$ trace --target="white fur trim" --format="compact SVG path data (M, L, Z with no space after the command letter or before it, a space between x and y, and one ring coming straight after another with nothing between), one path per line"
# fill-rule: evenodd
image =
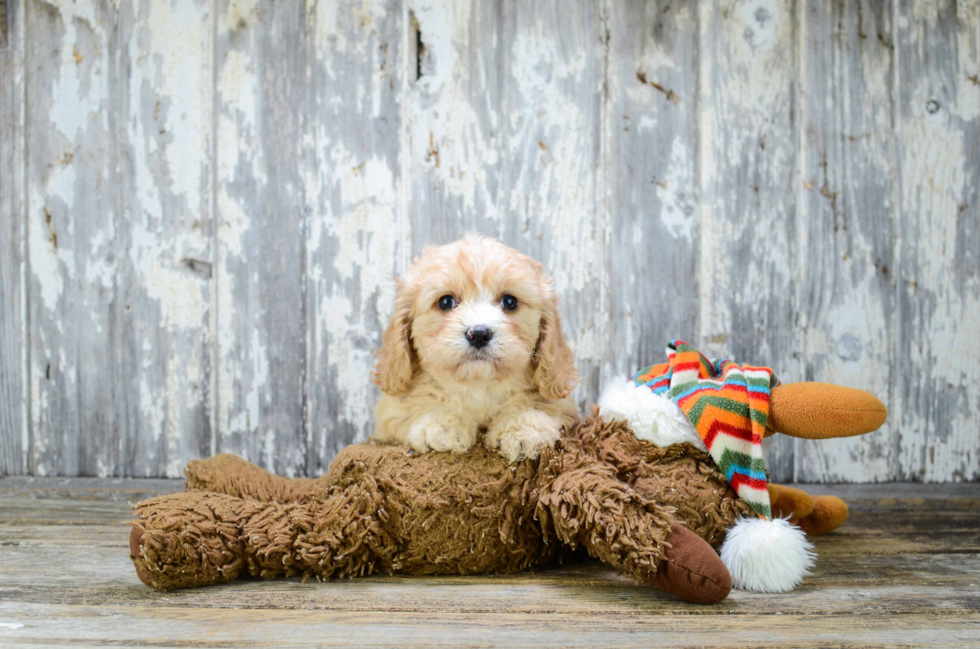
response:
M735 588L756 592L771 593L792 591L813 568L816 557L812 546L801 529L780 518L769 520L757 518L741 518L729 530L720 551L722 561L728 567Z
M629 379L621 376L613 378L604 390L598 401L601 415L605 418L625 420L630 429L638 439L649 441L656 446L663 447L678 443L689 443L702 450L707 451L705 444L679 406L667 397L655 394L647 386L638 386Z

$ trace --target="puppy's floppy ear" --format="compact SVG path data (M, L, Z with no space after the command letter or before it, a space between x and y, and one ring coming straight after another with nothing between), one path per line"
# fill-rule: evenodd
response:
M410 339L411 331L411 314L413 297L400 278L397 282L397 289L395 301L395 309L388 326L382 337L382 346L377 352L378 359L376 367L371 376L374 383L384 392L390 395L400 395L408 391L413 373L413 351Z
M563 334L558 309L558 298L552 293L544 303L540 325L540 336L535 354L536 366L533 378L538 389L543 396L550 399L560 399L568 395L578 383L579 373L574 363L574 357Z

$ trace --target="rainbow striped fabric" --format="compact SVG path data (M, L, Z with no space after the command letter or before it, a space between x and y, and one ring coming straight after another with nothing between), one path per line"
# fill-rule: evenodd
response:
M691 422L704 442L710 454L737 494L761 517L771 518L766 468L761 446L768 418L770 391L779 382L770 368L742 365L726 360L711 362L691 346L681 340L673 340L667 347L668 362L644 368L632 378L634 384L647 386L656 394L662 394L675 401Z

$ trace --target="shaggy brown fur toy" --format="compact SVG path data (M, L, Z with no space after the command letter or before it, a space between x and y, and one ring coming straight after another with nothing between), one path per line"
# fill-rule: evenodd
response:
M402 447L359 444L344 449L320 479L284 479L228 454L187 465L187 491L138 503L130 547L139 577L151 587L173 589L229 581L241 576L358 576L381 572L428 574L508 573L551 563L578 546L615 568L694 602L721 601L731 589L730 577L708 540L717 544L738 515L748 512L706 454L686 444L660 450L635 438L622 422L609 423L590 416L536 462L526 461L513 465L479 445L466 454L438 453L416 454Z
M749 508L732 490L708 454L684 443L662 448L637 439L622 421L605 422L594 412L536 460L512 464L479 444L466 454L436 453L416 454L403 447L360 444L343 449L325 476L317 479L285 479L227 454L188 463L186 491L138 502L130 538L131 554L139 578L151 587L173 589L227 582L246 575L268 578L295 575L323 578L397 572L420 575L443 574L508 573L556 562L576 548L637 579L692 602L711 603L725 599L732 587L731 575L715 551L738 516L752 515ZM773 506L812 508L813 501L787 497ZM803 518L812 512L780 511Z

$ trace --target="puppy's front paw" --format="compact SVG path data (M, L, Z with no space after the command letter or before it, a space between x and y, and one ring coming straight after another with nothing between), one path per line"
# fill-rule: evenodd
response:
M484 437L484 443L490 449L498 452L512 463L527 459L536 459L545 448L553 446L561 435L561 421L545 412L530 409L511 413L503 413L494 420Z
M412 448L420 452L426 452L430 450L440 451L465 452L474 445L477 435L477 426L458 417L444 413L426 413L413 423L408 432L407 441Z

